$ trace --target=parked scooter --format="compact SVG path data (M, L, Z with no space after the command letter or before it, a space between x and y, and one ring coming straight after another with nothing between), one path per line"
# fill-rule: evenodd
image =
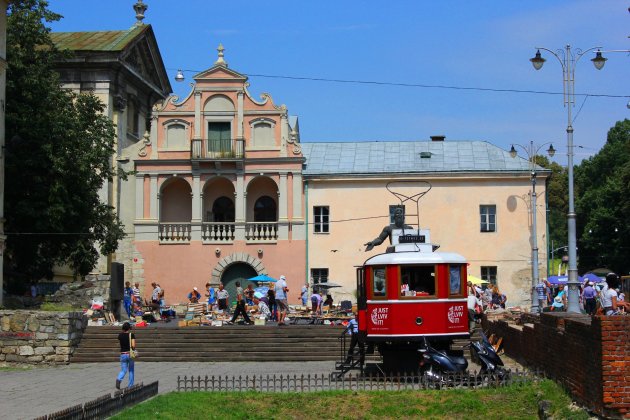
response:
M481 366L481 373L486 373L495 374L499 379L503 379L508 372L503 368L504 364L497 352L490 342L485 334L481 331L481 340L470 342L470 352L472 360L478 362Z
M428 381L437 388L447 384L449 375L458 374L463 374L467 371L468 364L467 360L462 356L451 354L445 350L438 350L432 347L426 338L424 338L424 346L418 350L423 354L420 363L420 368L424 373Z
M467 374L468 361L462 356L451 353L445 350L438 350L432 347L425 338L423 347L419 350L422 354L420 367L430 381L437 387L448 384L449 377ZM486 337L482 332L482 339L478 341L474 341L464 347L470 349L472 360L478 361L481 366L481 373L501 380L507 377L508 373L503 367L503 362L494 349ZM470 380L474 380L474 376L470 376Z

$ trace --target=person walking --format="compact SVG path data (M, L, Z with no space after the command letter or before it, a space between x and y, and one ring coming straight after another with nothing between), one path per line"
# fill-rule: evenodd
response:
M285 275L281 275L279 280L275 283L275 297L278 308L279 315L278 316L278 325L280 326L285 325L285 319L287 314L288 308L288 303L287 294L289 290L287 286L286 279Z
M237 303L235 311L232 318L229 322L227 323L231 325L235 322L239 315L242 315L245 323L250 324L255 323L251 321L247 313L246 307L246 303L242 288L240 289L240 293L238 293L239 288L237 288Z
M350 320L344 332L345 333L351 335L351 341L347 356L345 363L348 364L352 361L355 347L359 345L360 358L360 362L361 368L364 364L365 352L365 347L364 342L359 339L358 320L358 313L356 313L354 318Z
M131 331L131 326L129 322L125 322L122 327L122 332L118 334L118 339L120 346L120 356L121 370L118 375L116 381L116 389L120 389L121 383L127 373L129 374L128 379L128 387L131 387L134 383L134 360L130 354L133 349L135 352L136 343L135 336Z

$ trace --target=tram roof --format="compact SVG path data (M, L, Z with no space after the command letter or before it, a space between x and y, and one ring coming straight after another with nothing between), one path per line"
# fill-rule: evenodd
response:
M404 264L406 265L421 264L458 263L463 264L467 262L465 258L459 254L455 253L443 252L421 253L422 252L394 252L392 253L385 253L376 255L368 259L365 263L365 265L399 265Z
M400 173L472 172L511 172L530 171L528 160L518 157L512 158L508 152L490 143L483 141L374 141L370 142L304 142L300 144L307 163L303 172L305 176L314 175ZM542 175L549 171L543 168L537 168Z

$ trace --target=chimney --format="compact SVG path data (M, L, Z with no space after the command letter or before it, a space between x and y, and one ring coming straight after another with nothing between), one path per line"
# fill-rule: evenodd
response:
M443 135L433 135L435 136L430 136L432 142L433 141L443 141L445 140L445 136Z

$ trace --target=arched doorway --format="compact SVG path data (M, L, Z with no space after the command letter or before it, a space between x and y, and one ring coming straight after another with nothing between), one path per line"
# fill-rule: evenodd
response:
M248 264L244 263L235 263L226 268L221 277L221 281L229 294L229 301L230 305L236 302L236 282L240 281L242 289L245 289L249 283L255 284L247 280L249 278L254 277L258 274L254 268Z

